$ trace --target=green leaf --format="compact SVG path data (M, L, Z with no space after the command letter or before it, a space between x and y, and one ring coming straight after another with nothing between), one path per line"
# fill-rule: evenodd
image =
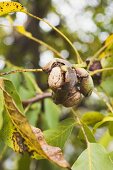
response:
M31 160L28 154L25 154L21 156L18 162L18 166L17 170L30 170L30 166Z
M3 116L3 125L1 130L0 131L0 140L13 149L14 149L14 147L12 138L13 134L12 136L13 132L15 132L15 128L10 119L8 115L8 113L6 109L4 109Z
M101 86L103 89L108 95L113 97L113 76L109 76L104 80L102 81Z
M36 103L32 104L32 105L28 111L27 110L26 117L28 118L29 122L32 126L36 126L36 124L38 120L38 116L40 112L41 106L41 104L39 103Z
M109 153L110 158L113 162L113 151Z
M6 1L8 2L0 2L0 16L13 12L25 12L26 10L20 3L16 2L12 2Z
M23 72L22 77L23 77L22 84L19 89L19 95L21 96L22 100L26 100L26 99L34 97L36 95L36 91L35 86L34 88L36 81L35 83L35 79L33 75L31 74L33 73L26 73L24 74ZM34 82L32 82L33 79Z
M57 146L61 148L63 148L65 143L67 140L72 131L72 130L76 123L74 119L67 119L63 121L55 128L44 131L44 135L46 140L50 145Z
M90 143L89 142L88 147L79 157L72 167L72 170L112 170L113 168L113 164L110 158L108 153L107 152L104 147L99 144L94 143Z
M4 78L4 88L11 96L16 104L20 110L21 111L23 112L23 108L21 100L16 89L13 84L10 80Z
M106 149L108 147L110 143L113 139L112 135L111 137L107 128L106 132L105 130L103 134L101 137L98 141L98 143L105 147Z
M14 85L17 90L19 90L19 88L21 85L22 77L20 73L15 73L17 74L11 74L4 76L6 78L13 82ZM7 65L3 70L3 72L8 72L14 70L15 66L13 69L12 66L8 67Z
M88 126L86 124L82 123L82 125L84 129L86 135L89 142L92 143L96 142L95 138L92 132ZM80 130L78 137L81 138L79 139L86 142L86 140L83 133L81 129Z
M98 127L107 122L112 122L113 121L113 117L111 116L107 116L103 118L103 120L95 124L94 128L93 129L94 133Z
M104 115L102 113L94 111L89 111L91 112L86 112L82 117L82 121L88 125L94 125L96 123L101 121L104 117Z
M2 128L3 122L3 117L2 113L4 108L4 99L2 90L0 88L0 130Z
M111 136L113 136L113 121L109 122L109 124L108 129Z
M53 128L57 126L59 118L60 111L59 106L55 105L51 99L46 99L44 100L45 106L45 116L47 123L49 127L49 128Z

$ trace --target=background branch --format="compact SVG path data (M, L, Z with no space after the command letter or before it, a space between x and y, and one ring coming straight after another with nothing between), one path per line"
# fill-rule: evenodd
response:
M46 93L38 94L34 97L30 99L22 101L23 105L24 106L28 106L26 105L32 104L41 100L42 100L46 98L50 98L52 95L52 93L48 92L44 92Z

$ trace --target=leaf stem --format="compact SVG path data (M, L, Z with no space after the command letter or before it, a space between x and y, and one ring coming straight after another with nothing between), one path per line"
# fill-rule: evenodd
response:
M93 76L95 74L105 71L113 70L113 67L109 67L109 68L98 69L90 72L90 75Z
M88 147L89 142L86 134L83 126L77 113L77 111L76 111L72 108L71 110L74 115L75 117L76 115L76 118L78 122L78 123L80 126L86 141Z
M25 13L32 17L36 19L44 22L48 25L58 33L68 42L75 52L77 57L77 63L80 64L83 62L77 50L69 39L59 30L51 24L46 20L32 14L27 11L25 11Z
M26 106L30 104L32 104L46 98L50 98L52 95L52 94L48 92L44 92L46 93L38 94L34 97L24 101L22 101L23 105Z
M18 28L21 27L23 26L19 26L19 27L17 25L16 29L17 27L16 31L28 38L44 46L48 49L50 50L59 57L62 58L63 58L61 54L55 49L43 41L38 39L38 38L33 37L32 34L26 31L22 32L21 30L20 32Z
M108 108L111 113L113 114L113 109L111 105L105 98L100 95L96 89L95 87L94 92L96 93L99 98L101 98Z
M44 93L42 91L38 85L33 78L34 77L32 77L28 74L26 74L26 76L31 82L34 87L34 89L37 91L35 92L42 94L40 93ZM7 66L11 68L13 67L14 68L18 70L20 70L20 68L23 69L20 67L16 66L9 62L10 61L5 61ZM24 76L24 72L22 72L23 74Z
M88 150L88 154L89 164L89 170L92 170L91 155L91 151L90 144L89 142L85 131L80 119L77 113L77 111L75 112L73 108L71 109L73 114L75 115L80 126L86 141Z
M111 44L113 43L113 40L110 41L110 42L103 45L92 57L88 65L88 69L90 67L93 62L95 58L97 58L100 53L107 47Z
M8 72L0 73L0 76L9 75L10 74L14 74L18 72L20 73L23 72L21 73L26 72L42 72L44 70L40 69L21 69L17 70L13 70Z

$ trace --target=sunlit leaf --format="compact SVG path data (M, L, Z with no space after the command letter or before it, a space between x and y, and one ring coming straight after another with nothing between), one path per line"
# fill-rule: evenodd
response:
M72 167L72 170L109 170L113 169L113 164L110 158L108 153L107 152L104 147L99 144L94 143L90 144L89 142L88 147L79 157Z
M84 113L82 117L82 121L88 125L94 125L96 123L101 121L104 117L104 115L102 113L94 111L92 111Z
M110 35L109 35L105 41L105 44L110 46L107 47L110 48L112 44L108 44L111 42L113 43L113 34L112 34Z
M104 43L104 47L105 45L106 47L103 51L99 56L99 58L101 61L102 68L112 67L113 65L113 56L112 58L113 52L113 34L112 34L108 36ZM105 79L105 77L111 76L113 72L112 69L111 71L107 71L102 73L102 79Z
M26 10L20 3L16 2L11 2L7 1L7 3L5 0L4 2L0 2L0 16L13 12L25 12Z
M112 34L108 36L104 43L105 47L106 46L105 50L101 53L99 57L100 59L111 56L112 53L111 52L113 49L113 34Z
M113 161L113 151L109 153L109 155L112 161Z
M15 27L18 32L28 37L32 37L32 34L30 32L26 31L24 27L22 26L17 26Z
M107 122L112 122L113 121L113 117L111 116L107 116L103 118L103 120L95 124L94 129L93 127L94 132L95 132L97 128L101 126L103 124Z
M98 143L105 147L105 148L109 147L109 145L113 139L113 138L110 134L107 128L106 132L105 130L103 134L98 141Z

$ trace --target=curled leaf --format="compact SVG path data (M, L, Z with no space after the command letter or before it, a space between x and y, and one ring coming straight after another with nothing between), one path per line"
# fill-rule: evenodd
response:
M89 111L91 112L86 112L82 117L82 121L88 125L94 125L99 122L104 118L104 115L102 113L95 111Z
M0 88L3 92L6 109L12 125L9 127L11 127L10 132L10 136L9 140L12 140L12 148L17 152L21 153L28 152L31 157L38 159L47 159L53 162L62 167L67 168L69 167L69 165L64 158L60 148L48 145L40 129L33 127L30 126L26 118L22 113L16 104L14 100L7 90L6 92L5 79L0 78Z

